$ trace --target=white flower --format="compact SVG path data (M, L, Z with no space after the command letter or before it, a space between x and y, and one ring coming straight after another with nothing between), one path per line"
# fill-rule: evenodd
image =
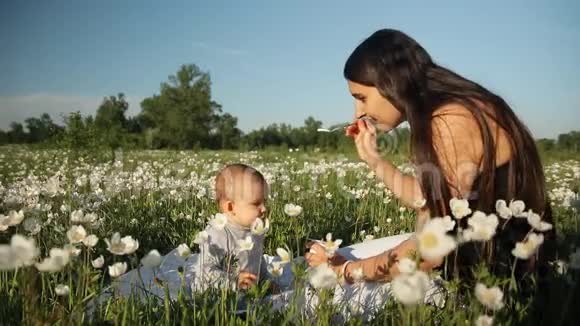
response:
M312 286L317 289L328 289L333 288L337 283L338 279L336 273L328 266L329 265L325 263L309 270L309 281Z
M45 187L45 189L49 196L54 197L60 192L62 191L62 189L60 185L60 180L58 175L55 175L47 180Z
M73 225L67 233L67 236L69 240L69 242L73 244L83 242L87 235L86 231L82 225Z
M196 234L196 236L193 242L196 244L201 245L209 240L209 235L207 231L203 230Z
M21 210L17 212L15 211L10 211L8 217L9 218L8 223L9 226L14 226L18 225L22 222L24 218L24 214L23 210Z
M122 263L118 262L108 267L109 275L114 278L118 277L122 275L126 272L127 268L127 263L123 262Z
M468 225L471 226L463 232L463 238L468 241L487 241L492 239L496 232L497 227L499 223L498 217L494 214L487 215L480 211L475 211L468 221Z
M333 257L336 251L339 247L342 242L342 240L340 239L332 240L332 235L333 234L329 233L326 236L326 240L321 243L325 249L328 257Z
M452 231L457 223L453 220L452 220L450 216L447 215L441 218L434 218L430 219L431 223L441 224L440 225L439 227L447 231Z
M400 274L393 279L391 289L396 299L405 305L413 305L423 301L430 285L429 278L427 274L421 271L417 271L411 274Z
M211 221L209 222L211 225L219 230L222 230L226 225L228 221L227 215L226 215L222 213L217 213Z
M371 234L367 235L366 235L363 241L364 242L370 241L375 239L374 235L369 235Z
M509 208L511 210L512 214L512 216L517 217L525 217L523 213L524 213L525 208L525 204L524 202L520 200L518 200L512 201L514 200L510 201Z
M469 203L468 201L464 199L452 198L449 203L453 216L457 219L461 219L471 213L471 209L469 207Z
M291 261L291 257L288 251L282 248L277 248L276 251L277 255L280 257L282 265L283 264L285 264Z
M81 223L84 216L84 215L83 211L79 209L72 212L71 211L70 218L71 223Z
M542 221L540 215L535 213L531 210L530 210L526 213L528 224L531 226L537 231L544 232L552 229L553 227L551 223L545 222Z
M104 258L101 254L99 257L92 261L91 262L91 263L93 267L98 269L103 267L104 263Z
M492 317L485 315L481 315L476 319L475 324L477 326L492 326L493 324L493 317Z
M141 259L141 262L145 267L150 268L155 268L159 266L161 264L162 258L158 250L153 249L146 256Z
M67 265L70 259L70 253L68 250L57 248L52 248L49 253L49 257L45 258L42 262L36 264L37 269L42 272L57 272L61 270Z
M565 275L566 274L568 269L568 265L565 261L561 260L556 260L552 262L551 263L553 267L555 267L557 273L561 275Z
M505 200L500 199L496 201L495 208L497 213L501 218L506 219L510 219L512 216L512 210L508 208L507 204L506 204Z
M239 240L237 241L238 247L239 252L246 251L252 250L253 246L254 248L254 243L252 237L250 236L248 236L244 239Z
M580 248L577 248L575 252L571 254L569 258L570 260L569 267L572 269L576 269L576 270L580 269Z
M410 259L406 257L401 258L398 263L398 268L401 274L411 274L415 272L417 267L417 265L415 261Z
M447 230L444 223L439 222L436 218L428 221L417 235L418 246L421 256L427 260L435 260L445 256L455 249L457 244L451 236L446 235Z
M94 224L97 222L98 216L94 213L88 213L87 215L86 213L82 219L82 223L90 224Z
M0 271L7 270L11 270L17 267L15 265L15 260L14 253L10 245L0 245Z
M191 251L188 245L186 244L181 244L177 247L177 251L179 255L180 256L184 258L185 258L191 255Z
M10 211L8 216L0 214L0 232L5 231L11 226L15 226L20 224L24 218L24 214L22 210L21 210L17 212L15 211Z
M126 236L121 239L121 240L124 244L125 248L125 254L129 255L130 254L134 253L139 247L139 242L131 237L132 236Z
M283 273L283 263L281 262L272 262L271 264L267 266L267 269L270 274L274 277L280 277Z
M34 217L30 217L25 220L23 224L24 230L28 232L30 235L34 235L38 234L41 230L42 225L40 220L39 219Z
M55 293L59 296L66 296L69 294L70 290L68 286L66 285L60 284L55 287Z
M353 270L352 269L351 276L354 282L359 283L357 282L362 282L364 278L364 275L362 267L360 267Z
M537 250L544 240L544 236L541 234L531 233L524 242L517 242L515 247L512 251L512 255L520 259L527 259L531 256L536 253Z
M4 215L0 214L0 232L6 231L9 227L10 226L9 223L10 220L9 217Z
M10 246L11 248L14 267L17 268L23 266L28 266L33 265L35 261L39 254L39 250L36 248L36 244L34 238L27 238L23 236L18 234L14 234L11 239L11 243Z
M285 214L286 214L291 217L295 217L302 213L303 209L301 206L293 204L285 204L284 209Z
M75 246L71 244L66 244L63 249L68 251L70 256L75 257L80 255L81 251L81 249L80 249Z
M269 229L270 225L268 220L266 217L265 221L260 218L258 218L252 223L251 228L251 232L256 235L262 235L266 233Z
M108 251L115 255L128 255L133 253L137 250L139 246L139 242L130 236L126 236L121 238L119 233L115 232L109 242L109 239L105 239L107 246Z
M96 235L92 234L90 235L89 235L84 239L82 240L83 244L89 248L91 248L95 247L98 242L99 238Z
M475 294L478 300L486 307L492 310L499 310L504 306L503 301L503 293L500 288L496 286L495 287L487 288L483 283L478 283L475 288Z
M413 204L414 207L417 208L421 208L425 206L427 201L425 200L427 199L422 198L420 199L416 199Z

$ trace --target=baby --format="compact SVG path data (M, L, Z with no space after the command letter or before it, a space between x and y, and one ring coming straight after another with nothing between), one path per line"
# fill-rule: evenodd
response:
M268 222L261 219L266 212L265 204L268 191L268 184L260 172L249 166L242 164L231 164L222 169L217 175L215 183L215 189L220 213L211 221L205 230L208 239L201 244L200 259L203 287L216 282L229 282L228 287L240 289L247 289L256 283L267 274L266 264L263 256L264 234L267 230Z

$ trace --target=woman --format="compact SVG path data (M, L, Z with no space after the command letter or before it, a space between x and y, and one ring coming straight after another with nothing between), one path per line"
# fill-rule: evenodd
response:
M497 199L524 201L528 208L541 215L545 221L551 222L551 211L547 204L543 170L534 141L528 130L503 99L477 84L435 63L425 49L414 40L400 31L386 29L377 31L359 45L347 60L344 71L350 91L355 100L356 120L346 131L347 136L353 137L360 157L405 206L414 208L417 212L417 231L431 217L450 215L449 200L455 197L469 200L471 209L490 213L494 212ZM410 256L417 248L412 237L392 249L373 257L351 262L338 255L329 260L321 244L313 244L305 257L311 267L328 262L337 274L344 276L347 281L352 281L352 271L361 267L366 281L389 281L400 272L396 263L401 257ZM408 121L411 133L411 159L416 167L416 177L404 175L390 162L381 158L377 152L375 127L385 132L404 122ZM510 253L517 241L521 241L530 228L525 219L513 218L504 228L499 228L494 242L492 270L497 274L509 275L514 260ZM455 263L444 270L466 276L471 266L481 258L482 250L478 244L459 246ZM540 266L535 260L518 261L516 271L519 275ZM422 261L419 268L426 270L442 267L443 259L435 261ZM545 261L544 247L539 255L541 263ZM465 229L465 218L458 223ZM547 234L547 241L554 234Z

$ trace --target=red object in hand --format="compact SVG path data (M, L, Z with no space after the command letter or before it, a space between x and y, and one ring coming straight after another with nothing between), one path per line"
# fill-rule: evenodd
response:
M359 134L360 131L358 126L357 123L358 121L350 125L346 128L346 135L352 137Z

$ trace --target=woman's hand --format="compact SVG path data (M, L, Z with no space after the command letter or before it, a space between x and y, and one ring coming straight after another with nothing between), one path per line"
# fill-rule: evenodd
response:
M358 154L361 160L365 162L374 170L380 161L381 159L377 147L376 129L372 124L365 120L358 119L346 129L346 135L352 137L354 139Z
M243 271L242 270L239 274L238 279L238 288L243 289L247 289L251 287L256 284L257 277L255 274Z
M347 261L346 258L338 254L334 254L331 258L329 258L324 247L320 243L316 242L309 243L309 251L305 255L305 259L310 267L316 267L322 264L327 263L332 266L339 266L343 264Z
M324 263L328 263L328 257L325 249L322 245L317 242L309 243L309 251L305 255L305 259L310 267L316 267Z

